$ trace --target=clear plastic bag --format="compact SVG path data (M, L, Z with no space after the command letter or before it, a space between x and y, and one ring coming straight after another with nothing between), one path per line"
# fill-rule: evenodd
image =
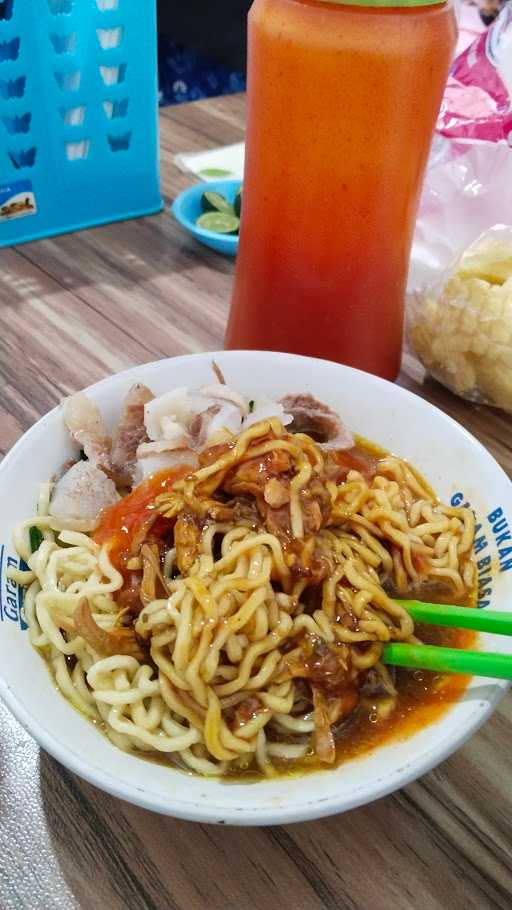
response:
M437 137L423 187L411 256L408 284L409 291L414 292L442 278L442 273L454 265L465 249L494 224L512 224L512 150L503 143L456 140Z
M410 345L431 375L463 398L493 405L512 413L512 226L512 182L512 6L504 8L496 22L455 60L445 95L421 199L411 258L408 286L407 331Z
M512 413L512 226L496 225L479 236L448 269L442 272L436 281L410 295L408 313L408 334L410 345L430 374L455 393L471 401L492 405Z

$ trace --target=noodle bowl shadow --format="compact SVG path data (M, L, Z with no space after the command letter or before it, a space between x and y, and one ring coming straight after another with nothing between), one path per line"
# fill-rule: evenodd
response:
M437 721L402 742L390 741L372 752L331 770L261 781L257 784L229 783L192 776L120 751L69 705L54 686L43 661L32 648L25 631L19 593L7 582L6 567L18 563L11 542L12 527L33 512L38 483L48 479L69 456L70 448L58 408L42 419L19 441L0 466L3 507L0 522L2 620L0 624L0 694L27 731L58 761L96 786L118 797L149 809L185 819L232 824L279 824L322 817L368 803L410 782L446 758L470 736L491 713L508 687L505 682L474 679L464 697ZM211 381L212 356L216 359L230 385L250 396L255 392L277 398L288 393L309 392L336 410L350 429L411 461L445 501L470 502L487 540L486 553L499 565L487 517L499 508L505 516L512 517L512 489L507 477L487 451L460 426L425 401L400 388L370 375L328 362L284 354L257 352L223 352L187 356L144 365L105 380L88 390L113 424L125 393L134 382L144 382L157 394L178 386L199 386ZM512 600L512 572L496 572L492 582L491 608L505 611ZM510 652L512 645L505 637L479 636L481 649Z

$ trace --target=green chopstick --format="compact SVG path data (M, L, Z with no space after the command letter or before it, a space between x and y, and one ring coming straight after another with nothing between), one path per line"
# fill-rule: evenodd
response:
M445 673L459 673L512 680L512 654L499 654L487 652L480 652L426 645L420 645L395 642L384 645L382 660L386 664ZM415 622L471 629L496 634L512 635L512 614L450 605L426 603L413 600L398 600L397 602L407 610Z
M426 645L413 645L402 643L389 643L384 646L382 660L385 664L405 667L415 669L422 669L444 673L456 673L512 680L512 655L470 651Z
M448 626L456 628L466 628L495 634L512 635L512 613L485 610L476 608L456 606L441 604L426 603L415 600L397 600L396 602L405 608L415 622Z

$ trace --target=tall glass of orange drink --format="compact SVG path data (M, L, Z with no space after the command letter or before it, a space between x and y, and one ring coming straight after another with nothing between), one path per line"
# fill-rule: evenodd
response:
M405 285L417 205L435 123L455 43L456 27L451 3L428 4L418 0L377 0L347 4L309 0L255 0L249 16L248 123L241 231L234 290L225 347L288 351L336 360L394 380L398 372L401 354Z

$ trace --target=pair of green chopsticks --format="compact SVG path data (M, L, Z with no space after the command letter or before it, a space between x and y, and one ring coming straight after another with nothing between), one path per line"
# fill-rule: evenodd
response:
M402 643L389 643L384 646L382 659L385 664L428 670L445 673L458 673L504 679L512 679L512 654L501 654L471 651L426 645L414 645ZM462 628L498 634L512 635L512 614L450 605L425 603L413 600L400 600L396 602L404 607L416 622Z

